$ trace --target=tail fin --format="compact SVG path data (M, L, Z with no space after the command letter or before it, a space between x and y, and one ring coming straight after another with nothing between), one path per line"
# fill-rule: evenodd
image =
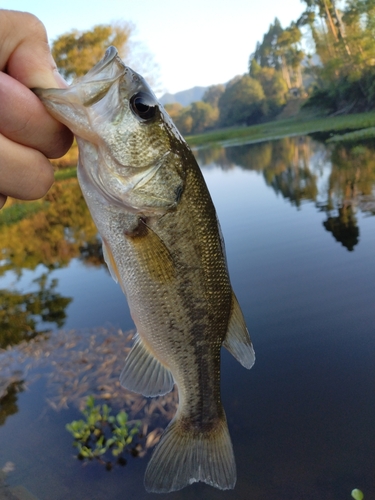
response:
M145 487L148 492L163 493L179 490L186 486L195 482L201 481L220 489L233 489L236 482L236 468L232 445L225 417L218 424L217 428L207 434L186 432L179 424L178 415L171 422L164 433L149 462L145 475Z

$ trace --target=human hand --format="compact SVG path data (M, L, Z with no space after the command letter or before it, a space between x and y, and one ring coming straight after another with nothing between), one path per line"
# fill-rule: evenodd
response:
M43 24L33 14L0 9L0 208L4 205L7 196L28 200L40 198L47 192L53 182L53 169L47 158L58 158L68 150L72 142L72 134L66 127L50 116L38 98L30 89L37 87L46 88L67 87L66 83L58 73L48 45L47 35Z

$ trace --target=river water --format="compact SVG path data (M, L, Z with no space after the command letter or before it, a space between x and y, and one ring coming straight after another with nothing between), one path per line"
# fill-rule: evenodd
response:
M244 313L258 359L250 371L244 369L225 351L222 357L222 393L237 463L238 478L235 490L223 492L199 483L160 498L195 499L339 500L349 498L352 488L360 488L368 499L375 497L374 473L375 459L375 332L374 313L375 291L375 149L371 143L327 146L308 137L297 137L251 145L201 149L195 152L215 204L223 231L232 284ZM126 354L133 324L121 289L112 280L103 261L98 236L74 178L56 183L43 203L26 218L18 215L16 203L0 213L0 310L0 471L0 498L22 498L25 489L40 500L107 500L152 498L143 488L143 477L152 447L152 432L164 427L175 411L177 401L175 392L155 401L132 395L119 388L117 379ZM81 418L80 412L89 393L100 403L107 402L116 414L123 407L132 418L141 419L146 438L140 440L138 457L126 454L126 467L114 462L110 472L99 460L78 461L65 423Z

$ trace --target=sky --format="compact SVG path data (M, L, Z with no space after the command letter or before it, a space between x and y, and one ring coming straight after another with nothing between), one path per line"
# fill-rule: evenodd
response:
M290 22L297 19L304 9L304 5L301 0L199 0L115 0L96 1L90 0L64 0L57 2L49 0L0 0L0 7L10 9L30 12L39 17L46 27L50 41L62 34L73 29L87 30L97 24L104 24L119 19L132 22L136 26L135 41L142 44L152 56L159 68L159 94L167 91L173 93L197 86L208 86L214 84L225 83L237 75L247 73L249 56L255 49L257 41L261 41L271 22L278 17L283 27L289 26Z

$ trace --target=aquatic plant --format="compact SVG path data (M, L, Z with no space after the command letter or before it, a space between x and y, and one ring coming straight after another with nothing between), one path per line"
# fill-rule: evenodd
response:
M356 488L352 490L351 495L355 500L363 500L364 496L362 491Z
M126 450L133 441L133 437L139 433L140 421L129 422L127 412L121 411L116 415L111 415L112 410L107 404L99 405L95 405L95 401L93 396L88 396L85 409L82 412L86 419L74 421L66 425L66 429L73 435L74 439L73 445L78 448L78 458L83 459L92 459L96 458L107 465L107 469L113 467L110 461L104 462L104 455L110 450L113 456L118 458L118 462L124 464L124 459L120 455Z

